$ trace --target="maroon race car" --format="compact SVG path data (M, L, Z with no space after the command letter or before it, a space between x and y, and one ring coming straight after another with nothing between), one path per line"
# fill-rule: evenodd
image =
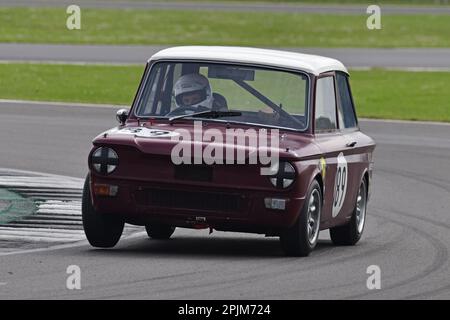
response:
M89 157L89 173L84 186L82 212L84 230L91 245L98 247L113 247L120 239L125 223L145 226L149 237L156 239L169 239L176 227L257 233L280 237L282 247L287 255L306 256L316 247L320 230L329 229L333 243L339 245L354 245L363 233L372 175L374 140L360 132L350 89L347 69L338 61L324 57L264 49L231 47L176 47L160 51L149 60L130 111L122 108L116 115L120 125L95 137Z

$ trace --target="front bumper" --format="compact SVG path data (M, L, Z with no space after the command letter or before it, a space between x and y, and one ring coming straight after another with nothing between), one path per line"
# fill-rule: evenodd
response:
M281 191L277 193L272 191L224 188L196 185L141 181L104 177L91 174L91 193L95 184L107 184L118 186L118 193L114 196L99 196L92 193L93 205L99 213L123 216L126 222L138 225L143 225L155 222L167 224L179 227L196 228L213 228L219 230L264 233L276 232L281 228L292 226L295 222L304 202L304 197L298 197L298 190L294 188L289 191ZM264 202L266 198L286 199L286 205L285 210L267 209Z

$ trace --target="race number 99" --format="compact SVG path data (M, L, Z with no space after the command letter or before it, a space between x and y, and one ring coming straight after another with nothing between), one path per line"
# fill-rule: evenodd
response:
M343 154L344 153L339 153L337 160L337 169L335 177L334 191L333 200L332 217L336 217L339 213L343 205L345 199L347 187L348 173L348 167L347 162Z

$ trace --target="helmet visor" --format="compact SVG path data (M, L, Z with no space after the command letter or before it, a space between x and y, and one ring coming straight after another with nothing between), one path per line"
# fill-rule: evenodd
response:
M197 104L205 100L207 96L206 90L204 89L200 89L202 90L199 90L187 92L182 93L176 96L176 101L178 105L183 107L192 106Z

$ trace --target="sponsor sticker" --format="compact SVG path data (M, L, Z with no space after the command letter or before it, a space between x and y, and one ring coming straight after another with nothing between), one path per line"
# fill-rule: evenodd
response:
M337 162L337 169L335 177L334 192L333 199L332 218L336 217L339 213L343 205L345 198L347 189L348 175L348 166L345 157L342 152L338 155Z
M320 158L319 163L319 169L320 169L323 181L325 181L326 173L326 162L325 158L321 157L323 158Z
M150 138L169 138L180 135L176 131L172 131L142 127L127 127L125 128L115 130L117 131L113 131L110 133L117 134L124 134L133 135L137 137Z

